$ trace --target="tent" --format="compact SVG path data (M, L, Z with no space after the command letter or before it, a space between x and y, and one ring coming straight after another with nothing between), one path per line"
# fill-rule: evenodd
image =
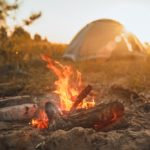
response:
M91 59L100 58L108 59L115 56L120 57L134 56L136 57L143 56L145 52L143 44L141 43L135 35L126 31L123 25L116 21L109 19L102 19L90 23L88 24L76 35L67 48L63 56L65 58L66 58L70 59L74 61Z

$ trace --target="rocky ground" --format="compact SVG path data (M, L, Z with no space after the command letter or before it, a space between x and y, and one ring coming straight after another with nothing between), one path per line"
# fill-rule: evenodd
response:
M116 150L149 150L150 148L150 106L149 95L146 96L140 95L133 91L121 87L113 86L107 90L101 99L106 102L110 101L116 100L121 101L125 107L125 111L124 118L126 122L126 125L111 129L106 132L98 131L93 130L95 129L87 129L80 127L76 127L68 131L58 130L54 132L50 132L47 130L40 130L32 127L27 123L20 123L0 122L0 150L35 150L33 149L42 150L105 150L109 149Z

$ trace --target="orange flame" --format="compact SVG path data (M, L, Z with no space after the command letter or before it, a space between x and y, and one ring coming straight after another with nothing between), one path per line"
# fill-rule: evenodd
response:
M60 104L59 108L63 111L69 111L74 102L76 97L78 96L81 91L81 90L83 87L83 85L81 77L81 73L79 71L75 70L70 66L66 65L62 65L60 62L53 60L47 56L46 55L42 55L42 60L43 60L47 62L47 67L54 72L58 79L59 80L55 81L56 90L54 92L58 94L60 98ZM32 125L37 127L40 128L47 128L48 126L48 118L46 117L45 116L44 112L42 111L38 119L33 119L31 123ZM83 108L87 109L94 106L95 104L93 97L90 101L86 101L85 99L79 104L78 108Z
M33 126L37 128L44 129L44 128L48 128L48 121L49 121L47 116L45 112L46 111L40 110L39 112L38 119L32 119L31 123L32 125Z
M78 95L83 87L82 78L81 79L81 74L78 70L74 70L71 66L64 65L64 67L60 62L56 61L55 61L44 55L42 55L42 59L48 63L47 66L49 69L53 71L58 78L57 82L56 80L55 83L56 88L55 93L57 93L59 95L60 99L60 107L62 110L69 111L71 107L72 106L75 99ZM80 105L79 108L87 108L92 107L95 105L94 100L88 101L84 100Z

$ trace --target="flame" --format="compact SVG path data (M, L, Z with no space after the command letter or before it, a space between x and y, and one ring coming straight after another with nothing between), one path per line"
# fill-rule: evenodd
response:
M32 119L31 123L33 127L40 128L41 129L48 128L48 121L49 121L47 116L45 112L46 111L40 110L39 113L38 118L34 119Z
M81 76L81 74L78 70L74 70L71 66L66 65L62 65L60 62L53 60L47 56L45 55L41 55L43 61L47 62L47 66L49 69L53 71L53 73L57 76L58 80L54 82L56 89L54 92L58 94L60 98L60 104L59 108L63 111L69 111L73 104L76 98L79 94L83 88L83 84ZM48 119L44 111L40 111L40 113L37 119L32 119L31 124L36 127L39 128L47 128L48 126ZM83 108L87 109L94 106L95 104L94 100L92 97L91 100L86 101L86 99L85 99L79 104L78 108Z
M89 101L83 100L83 102L77 107L79 108L83 108L87 109L93 107L95 104L94 97Z
M66 65L62 65L60 62L52 60L52 59L44 55L42 55L42 59L48 63L47 66L48 68L54 72L58 79L59 80L55 81L56 90L54 92L58 94L60 98L60 109L62 110L69 111L74 102L75 99L78 95L83 87L83 83L82 81L81 74L78 70L74 70L71 66ZM87 101L85 100L80 104L78 108L87 108L92 107L96 104L95 103L93 99L91 101Z

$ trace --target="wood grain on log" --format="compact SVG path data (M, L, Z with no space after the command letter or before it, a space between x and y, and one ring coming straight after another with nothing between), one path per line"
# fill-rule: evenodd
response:
M35 104L21 104L23 105L18 105L7 107L1 108L0 111L0 121L24 121L32 118L37 110L37 105Z

